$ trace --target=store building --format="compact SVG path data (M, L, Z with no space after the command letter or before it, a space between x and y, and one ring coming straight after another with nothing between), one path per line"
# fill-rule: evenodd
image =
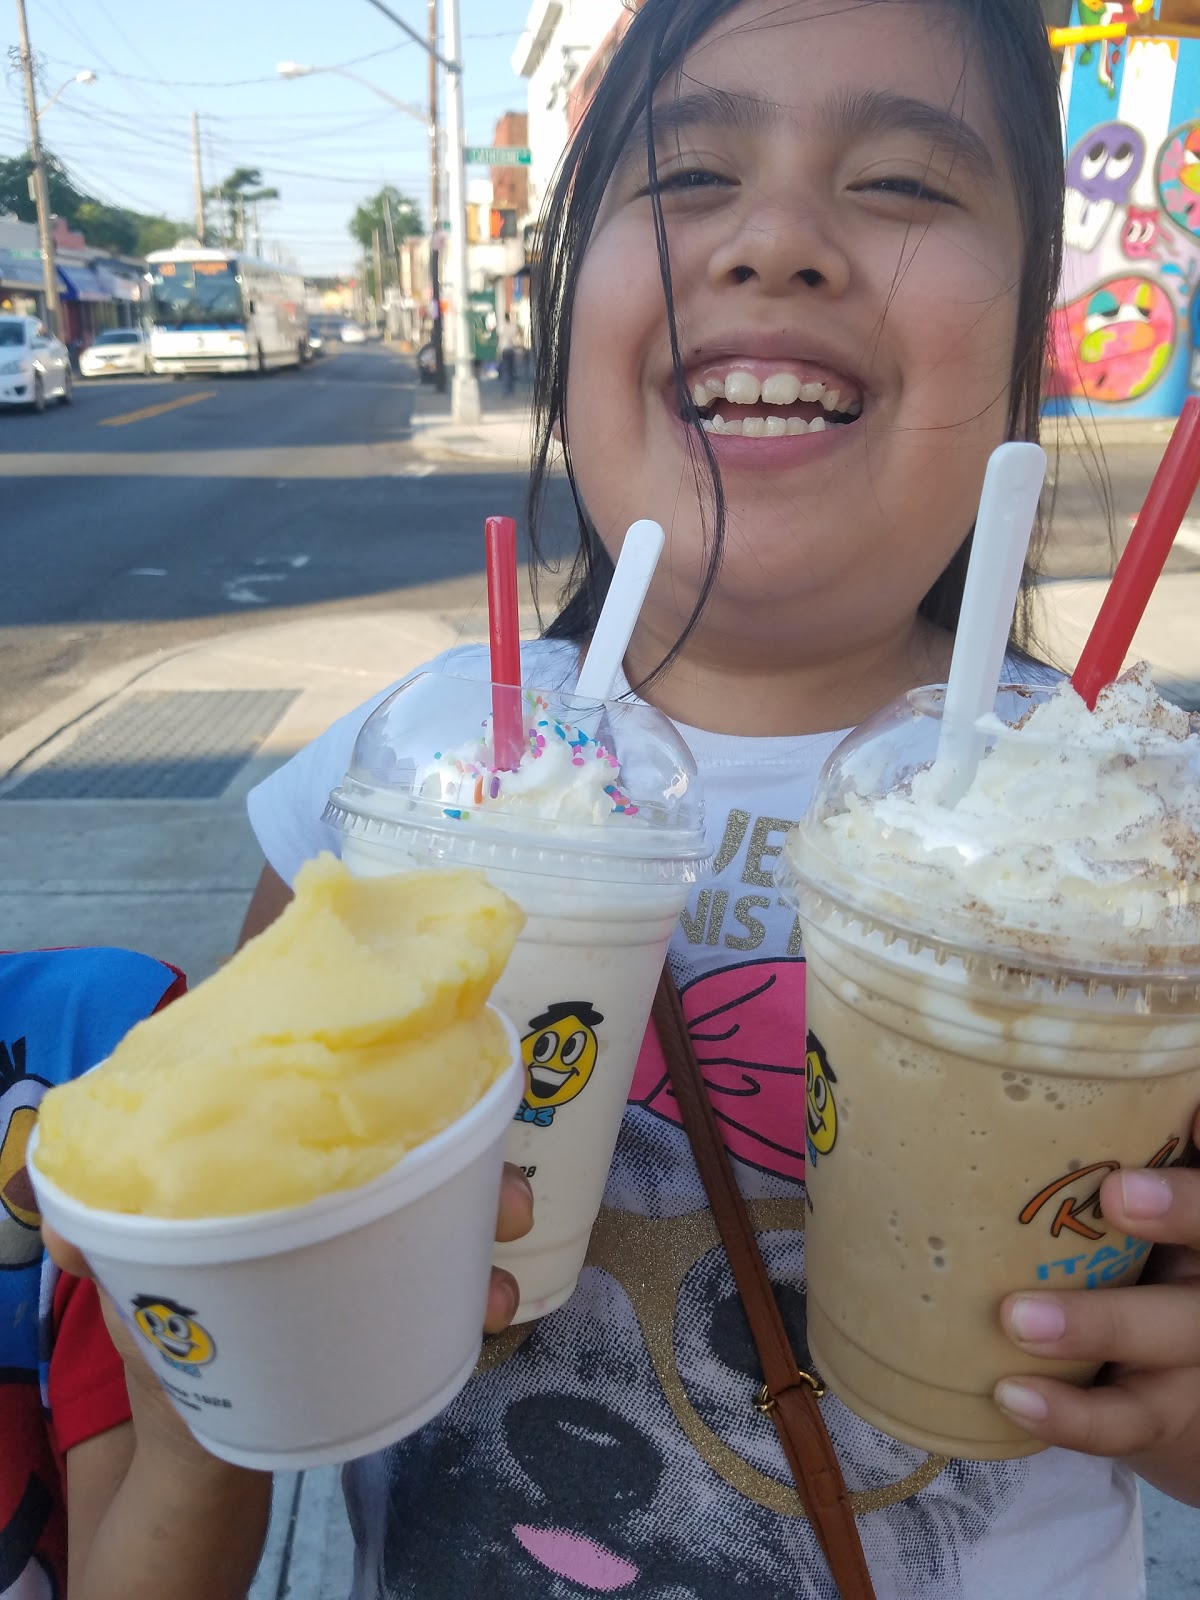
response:
M110 256L91 248L82 234L72 233L61 219L55 218L55 253L64 341L74 350L86 347L103 328L136 325L140 319L145 282L145 263L132 258ZM0 312L45 316L43 264L36 225L0 215Z

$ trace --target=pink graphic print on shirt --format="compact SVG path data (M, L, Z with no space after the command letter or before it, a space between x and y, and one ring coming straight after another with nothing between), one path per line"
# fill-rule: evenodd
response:
M805 1169L805 963L801 960L747 962L699 978L681 991L684 1012L724 1141L731 1154L763 1170L801 1183ZM680 1121L676 1100L667 1080L665 1060L653 1026L646 1032L629 1100L678 1125Z

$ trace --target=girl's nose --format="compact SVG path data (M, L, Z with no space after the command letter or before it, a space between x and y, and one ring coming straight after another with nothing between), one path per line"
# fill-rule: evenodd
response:
M709 271L715 283L754 284L769 295L785 294L804 288L823 290L827 295L840 296L849 286L851 274L848 256L831 234L829 220L814 208L801 209L794 202L761 204L743 210L736 224L713 253Z

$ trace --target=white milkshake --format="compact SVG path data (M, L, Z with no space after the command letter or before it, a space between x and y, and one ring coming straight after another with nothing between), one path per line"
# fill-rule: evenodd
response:
M524 690L524 749L516 771L497 770L491 743L490 684L423 674L386 701L363 728L349 772L324 814L342 831L342 856L355 873L380 874L439 864L479 866L520 905L528 921L494 996L520 1033L526 1070L525 1094L508 1138L507 1158L523 1168L535 1193L535 1227L525 1239L497 1247L495 1260L513 1272L521 1288L519 1322L542 1316L569 1298L582 1267L669 940L692 884L705 872L709 858L694 760L670 722L653 708L633 702L585 703L553 691ZM432 747L419 729L433 722L446 742Z

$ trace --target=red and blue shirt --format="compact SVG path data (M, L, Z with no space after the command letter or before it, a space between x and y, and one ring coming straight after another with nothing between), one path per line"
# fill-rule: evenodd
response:
M66 1600L66 1517L63 1463L68 1450L130 1418L123 1366L107 1334L94 1284L58 1273L42 1250L37 1202L25 1167L25 1152L42 1096L49 1087L69 1082L105 1058L134 1024L181 994L183 975L160 961L121 949L99 948L0 954L0 1441L0 1600Z

